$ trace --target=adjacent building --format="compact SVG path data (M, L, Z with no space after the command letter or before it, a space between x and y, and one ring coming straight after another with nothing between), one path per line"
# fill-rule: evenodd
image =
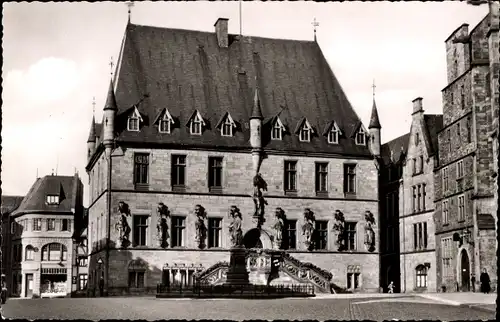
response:
M11 213L17 209L21 203L24 197L22 196L1 196L1 233L0 237L1 257L1 270L2 276L4 276L8 291L13 291L12 284L13 286L12 275L10 272L11 244L10 234L11 234L9 217ZM17 288L15 291L17 292Z
M436 197L435 211L437 266L437 281L439 286L451 291L467 291L471 289L471 280L474 275L478 288L480 271L485 268L489 273L492 287L496 286L496 221L495 214L499 196L495 196L495 171L494 142L490 137L493 132L493 119L498 118L498 82L496 88L491 84L494 74L498 78L498 53L498 4L491 4L490 13L470 32L467 23L461 26L446 39L448 84L443 90L443 128L438 134L439 155L434 184Z
M11 296L26 297L40 296L44 297L61 296L69 295L73 289L72 271L74 264L73 258L74 254L73 237L75 218L82 217L83 208L82 204L83 186L78 176L62 176L50 175L42 178L38 178L22 201L17 209L9 214L9 225L10 231L9 240L10 255L5 262L6 274L9 278Z
M226 271L230 244L228 211L235 205L243 216L243 242L248 249L261 248L263 252L253 252L247 262L253 283L266 283L259 274L269 268L269 250L280 251L282 262L280 276L273 283L312 283L320 290L329 292L331 287L354 290L379 291L380 275L378 170L380 151L380 126L375 105L369 128L364 127L327 63L317 42L265 38L228 34L228 19L218 19L213 33L127 24L114 79L110 85L101 123L92 122L87 147L90 184L89 228L89 285L97 294L102 284L104 294L142 293L155 291L158 283L191 285L197 275L213 283L223 282ZM258 173L267 182L265 222L254 222L253 182ZM285 228L277 233L275 214L286 215Z

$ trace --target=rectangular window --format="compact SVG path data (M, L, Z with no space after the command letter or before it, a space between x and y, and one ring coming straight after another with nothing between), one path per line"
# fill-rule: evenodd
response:
M306 128L303 128L300 130L299 139L302 142L309 142L310 140L310 130Z
M443 277L446 277L453 276L453 270L451 265L452 253L451 246L452 248L452 240L451 236L446 238L442 238L441 241L441 248L443 264L443 274L442 272Z
M160 121L159 125L159 129L160 133L170 133L170 120L167 116L166 113L165 115Z
M191 129L191 134L196 135L201 135L202 131L202 121L198 115L194 115L196 116L192 119L191 124L190 131Z
M461 160L457 162L457 179L462 178L464 175L464 173L463 160Z
M296 249L296 225L297 221L295 220L286 220L286 228L288 244L288 249Z
M417 211L420 212L421 210L421 185L417 185Z
M209 218L208 221L208 248L213 248L222 247L222 218Z
M27 246L25 252L25 260L28 261L32 261L34 258L34 252L33 247L29 246Z
M273 126L272 131L271 139L274 140L281 140L282 138L282 128L279 122L277 121L276 121Z
M78 279L78 284L79 290L85 290L87 288L88 276L87 274L79 274Z
M446 200L442 202L442 221L443 225L449 224L448 223L449 218L448 215L448 200Z
M412 188L413 193L412 196L412 210L414 214L416 211L416 188L414 185Z
M468 117L466 121L467 140L468 143L472 142L471 141L472 132L471 125L470 117Z
M49 205L55 205L59 204L59 196L55 195L47 195L46 199L46 203Z
M463 195L458 197L458 220L460 221L464 221L465 219L465 195L464 197Z
M413 224L413 234L414 246L414 250L417 250L418 248L418 224L414 223L416 224Z
M40 218L36 218L34 219L33 220L33 231L41 231L42 229L42 219Z
M423 222L423 248L426 249L427 249L428 236L427 231L427 222Z
M185 188L186 166L186 156L184 155L172 155L172 184L173 188L177 187L181 188Z
M209 157L209 174L208 179L209 183L208 185L210 190L214 189L220 191L222 188L222 168L223 166L222 161L223 161L222 157Z
M130 271L129 274L129 282L128 284L129 288L144 288L144 282L145 272L139 271Z
M316 192L323 193L327 192L328 190L328 163L316 163L316 172L315 170L316 178Z
M148 219L149 215L134 215L133 218L133 240L134 246L146 246L147 244L147 237Z
M449 129L447 129L447 133L448 141L449 152L451 153L452 149L452 146L451 141L452 143L451 136L451 130Z
M62 249L61 244L60 244L53 243L48 245L48 260L51 261L58 261L62 259Z
M81 267L86 267L87 265L87 257L79 257L78 260L78 266Z
M460 140L461 132L461 126L459 121L457 124L457 136Z
M47 230L50 231L54 231L55 229L55 219L47 219Z
M356 222L346 222L345 225L345 243L347 250L355 250L356 248Z
M285 173L284 184L285 192L289 191L292 192L296 192L297 188L296 181L296 175L297 177L296 168L297 162L295 161L285 161Z
M354 164L344 164L344 193L348 193L352 194L356 193L356 165Z
M68 219L62 219L61 222L61 231L69 231Z
M172 247L179 247L184 246L183 235L184 235L185 225L185 217L177 216L172 216L172 224L171 243Z
M134 156L134 183L137 184L147 184L148 182L148 176L149 158L149 154L140 153L136 153Z
M443 193L448 190L448 168L446 167L442 169L442 173L443 187Z
M422 173L423 173L424 169L424 160L423 156L419 156L419 172Z
M16 223L17 222L13 221L11 223L11 233L13 236L16 232Z
M315 249L318 250L325 250L327 249L328 241L328 221L321 221L317 220L315 223L317 235L317 240L315 244Z
M332 125L332 129L329 131L328 136L328 143L333 144L338 144L339 135L339 131L335 128Z
M128 131L138 131L139 129L139 118L135 115L133 115L128 118Z
M417 170L416 162L417 164L417 159L413 158L412 161L412 174L415 175L417 171L416 168Z
M365 145L365 134L363 130L361 128L358 133L356 135L356 144L359 145Z
M359 281L360 273L347 273L347 289L355 289L359 288Z
M229 137L233 135L232 133L233 125L231 121L232 120L228 118L230 117L226 117L226 119L222 125L221 128L221 135L224 136L229 136Z
M422 186L422 210L425 211L426 209L426 186L425 182Z

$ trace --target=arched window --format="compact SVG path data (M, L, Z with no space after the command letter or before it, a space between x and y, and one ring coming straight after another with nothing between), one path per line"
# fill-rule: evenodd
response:
M52 243L46 245L42 247L42 261L66 261L67 259L67 249L65 245L58 243Z
M30 261L34 260L34 250L33 246L29 245L25 247L25 261Z
M424 265L420 265L416 267L416 287L419 288L426 288L427 286L427 269Z
M132 260L129 264L128 266L129 276L128 284L129 288L144 288L145 286L145 274L147 266L148 265L141 260Z

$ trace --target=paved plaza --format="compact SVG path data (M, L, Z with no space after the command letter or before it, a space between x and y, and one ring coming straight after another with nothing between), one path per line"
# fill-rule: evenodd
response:
M358 297L347 298L328 296L309 299L249 300L225 299L210 300L182 299L157 299L153 297L74 298L44 299L10 299L2 306L3 316L7 318L40 319L87 319L91 320L108 319L144 319L148 320L171 319L220 319L243 320L255 319L274 320L303 320L307 319L322 320L374 320L378 321L395 319L404 320L440 320L444 321L461 320L495 320L494 306L489 305L491 311L481 310L464 305L448 304L432 299L413 296L397 296L389 297L377 296L368 298Z

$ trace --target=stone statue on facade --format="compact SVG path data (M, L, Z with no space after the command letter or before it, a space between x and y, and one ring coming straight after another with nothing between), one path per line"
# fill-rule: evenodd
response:
M307 207L304 211L304 224L302 227L302 234L305 238L305 245L308 250L312 250L314 247L314 241L313 237L315 229L315 217L313 212L308 208Z
M130 244L130 236L131 229L127 218L131 216L129 207L127 203L120 201L118 207L120 218L118 222L116 223L115 227L119 233L119 237L118 241L119 243L118 248L127 248Z
M197 219L195 223L196 232L195 239L199 249L203 249L206 247L205 240L206 242L207 232L207 228L205 223L205 219L207 218L206 212L204 207L198 204L195 208L194 214L196 215Z
M365 231L365 244L367 248L368 251L373 252L375 249L375 233L373 227L375 224L375 219L373 215L370 211L366 211L365 214L365 223L364 227Z
M337 233L337 237L336 242L338 249L338 251L342 251L345 250L345 220L344 215L340 210L336 210L334 215L335 217L335 221L333 226L333 230Z
M168 219L170 216L170 212L167 206L160 202L158 205L157 210L158 215L157 232L157 238L159 247L165 248L168 247L168 240L169 236L168 229Z
M231 244L232 247L238 247L242 246L243 241L242 228L242 216L240 212L239 208L233 205L230 209L229 215L228 217L233 220L230 222L229 227L229 232Z
M284 210L282 208L278 207L275 212L275 216L276 220L273 226L273 228L275 232L275 247L278 249L282 249L283 233L285 226L285 222L286 218Z
M253 184L254 188L253 199L255 206L254 217L257 218L257 225L259 229L265 221L264 217L265 213L265 206L268 205L267 201L264 199L262 191L267 191L267 183L262 177L260 173L257 173L253 179Z

